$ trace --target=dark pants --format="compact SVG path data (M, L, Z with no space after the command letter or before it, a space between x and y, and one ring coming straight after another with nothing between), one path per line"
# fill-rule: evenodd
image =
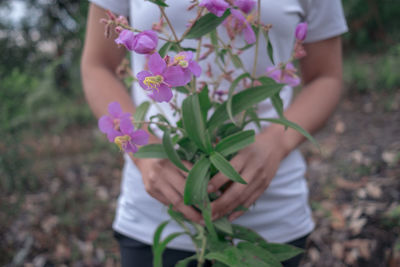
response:
M121 267L152 267L152 251L151 246L140 242L131 238L125 236L117 232L114 232L114 235L118 242L120 246L121 260ZM191 252L173 249L166 249L163 254L163 267L173 267L180 260L188 257L193 255L195 253ZM297 256L282 263L284 267L297 267L299 264L303 256L302 254ZM305 249L307 239L308 235L287 243L300 248ZM197 267L196 261L192 261L186 266L191 267ZM209 263L204 266L210 266Z

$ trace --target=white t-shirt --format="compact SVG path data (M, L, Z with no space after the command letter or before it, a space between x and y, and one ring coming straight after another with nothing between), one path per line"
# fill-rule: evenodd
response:
M303 157L298 150L294 150L282 161L276 174L266 191L246 213L233 222L245 226L256 231L269 241L274 242L288 242L310 233L314 227L308 202L308 191L306 182L304 178L306 167ZM308 32L306 42L313 42L337 36L347 31L346 25L340 0L263 0L261 6L261 21L266 24L273 24L270 34L271 43L274 49L274 63L285 62L290 58L294 42L294 32L297 24L304 21L308 23ZM145 191L140 172L130 159L126 157L120 194L116 216L113 227L116 231L145 243L151 244L154 231L161 222L169 219L166 207L152 197ZM151 29L152 23L157 22L160 17L160 13L157 6L149 1L137 0L89 0L97 5L121 15L128 16L133 27L142 30ZM195 10L188 12L187 8L190 4L190 0L167 0L168 7L166 12L179 36L183 33L189 20L195 17ZM267 55L266 46L264 38L260 38L260 51L257 69L257 74L263 74L268 66L272 65ZM188 236L181 236L170 243L168 247L185 250L195 250ZM258 108L258 114L263 118L277 116L269 100L261 103ZM135 84L132 89L133 100L136 105L148 99L145 92L139 85ZM143 55L132 53L133 69L134 75L143 69L145 59ZM248 49L241 56L244 65L247 70L251 71L254 57L254 49ZM287 86L280 92L286 109L289 105L292 97L292 88ZM181 231L180 226L171 221L163 232L163 236ZM169 104L163 103L159 105L167 115L174 122ZM185 47L197 47L194 40L186 40L181 44ZM213 57L199 63L205 71L208 62L212 63ZM158 108L153 106L149 111L149 116L159 113ZM218 30L220 37L227 40L225 29ZM206 82L208 78L203 75L198 80ZM225 81L220 88L228 88L229 84ZM218 75L218 69L214 67L213 72ZM179 96L177 101L182 101L183 96ZM242 73L238 70L233 77ZM160 40L159 49L164 44Z

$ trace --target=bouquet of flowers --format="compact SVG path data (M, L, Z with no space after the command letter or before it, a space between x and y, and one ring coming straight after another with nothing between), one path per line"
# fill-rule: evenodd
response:
M200 266L208 259L215 266L281 266L280 262L297 255L301 250L287 245L269 243L254 231L243 226L232 224L226 216L213 222L210 203L218 198L218 194L207 192L208 181L219 171L235 183L247 184L229 161L242 149L255 141L255 130L246 130L247 124L254 123L260 127L260 122L266 121L295 129L315 143L312 137L298 125L287 120L283 114L283 104L279 94L284 85L296 86L301 82L291 61L306 56L302 44L307 32L307 23L300 23L296 29L296 41L290 61L274 63L272 55L273 49L268 34L272 25L263 25L260 20L260 0L208 0L193 1L189 9L197 9L197 16L192 20L183 34L178 36L166 14L167 3L161 0L148 0L158 6L162 15L159 23L154 23L152 29L138 29L130 27L126 18L107 12L108 18L102 21L106 26L106 35L110 36L111 26L119 35L115 42L136 53L147 55L147 68L131 76L129 81L136 81L148 94L149 100L138 106L134 114L124 113L117 102L109 103L109 114L100 118L99 129L106 134L110 142L116 143L120 149L139 158L166 158L187 174L184 193L184 204L194 206L203 216L204 224L195 223L189 220L170 206L168 212L173 220L182 226L182 232L172 234L161 240L161 234L168 221L161 224L154 234L153 246L154 266L162 266L162 254L169 241L183 234L189 235L196 249L195 255L180 262L177 266L184 266L195 258ZM256 76L260 37L266 39L268 55L275 66L268 68L262 76ZM158 102L168 102L174 111L177 123L172 123L161 113L144 120L149 107ZM198 78L204 71L198 62L215 55L214 66L220 69L221 75L214 77L210 69L205 71L211 82L198 82ZM280 117L274 118L260 118L256 112L257 104L269 98ZM251 48L255 50L253 70L246 69L239 56L245 50ZM163 132L161 144L147 144L149 136L145 130L140 128L147 124L148 132L153 133L155 126ZM197 47L182 47L182 41L188 39L197 40ZM228 42L219 36L218 27L224 27L229 37ZM233 78L231 72L226 68L232 65L242 73ZM247 43L242 47L238 47L235 42L239 35ZM229 81L230 86L224 90L219 88L223 79ZM177 103L176 94L184 95L183 103ZM188 161L194 165L189 170L182 161ZM159 41L164 43L157 51Z

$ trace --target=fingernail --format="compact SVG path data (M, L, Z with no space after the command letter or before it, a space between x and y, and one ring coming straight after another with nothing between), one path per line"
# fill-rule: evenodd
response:
M209 184L207 188L208 192L213 192L215 188L213 185Z
M212 217L212 219L213 221L217 219L219 216L219 214L214 214Z
M204 226L205 224L204 220L200 220L200 224Z

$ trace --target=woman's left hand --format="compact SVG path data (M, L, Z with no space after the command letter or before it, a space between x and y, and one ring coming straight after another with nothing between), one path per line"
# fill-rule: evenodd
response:
M229 220L233 220L242 215L245 210L232 212L240 206L248 208L259 198L267 188L275 175L281 161L285 154L278 140L274 138L274 134L270 134L268 130L256 136L256 141L252 144L239 152L230 162L235 169L239 172L247 184L231 183L218 199L211 203L213 218L215 220L224 216L229 215ZM218 191L220 187L231 181L223 173L218 173L213 177L209 183L209 192L213 192ZM282 127L282 131L278 132L284 132Z

